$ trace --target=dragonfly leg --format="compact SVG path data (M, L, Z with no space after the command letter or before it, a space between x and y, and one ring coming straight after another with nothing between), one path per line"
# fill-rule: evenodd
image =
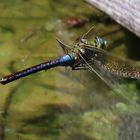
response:
M89 68L90 67L86 64L81 64L81 65L73 67L72 66L72 70L88 70ZM94 62L90 62L92 61L88 62L88 64L93 66L94 64Z
M72 70L85 70L89 69L87 65L88 64L78 63L72 67ZM91 64L93 64L93 62L89 62L89 66Z
M72 66L72 70L85 70L89 69L89 68L86 63L85 63L78 61L77 63ZM93 65L94 63L94 61L96 57L95 56L88 61L86 62L90 65Z
M76 69L75 68L80 66L80 64L83 64L79 61L78 61L72 66L72 70Z
M71 69L73 70L87 70L88 68L89 67L84 67L78 66L80 67L75 67Z
M79 70L84 69L86 68L82 65L83 64L79 62L77 63L76 64L72 66L72 70Z

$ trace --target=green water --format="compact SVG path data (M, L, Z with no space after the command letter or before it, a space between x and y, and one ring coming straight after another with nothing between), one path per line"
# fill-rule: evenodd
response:
M96 76L86 72L72 71L70 69L60 68L56 68L45 72L40 72L6 85L0 85L0 140L136 140L140 139L140 119L139 102L140 98L139 89L139 80L130 80L127 84L120 87L119 93L115 93L98 78ZM101 36L109 42L109 50L122 57L138 60L140 59L139 50L140 39L124 29L101 12L83 1L55 0L1 0L0 5L0 76L15 72L44 61L52 59L63 54L56 41L56 37L60 38L67 44L72 45L77 38L84 33L95 24L95 34ZM64 22L64 19L72 16L77 16L90 20L84 26L77 28L68 27ZM29 37L33 32L33 36Z

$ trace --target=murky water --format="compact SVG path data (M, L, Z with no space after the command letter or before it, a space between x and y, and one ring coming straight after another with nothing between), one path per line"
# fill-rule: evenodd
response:
M69 69L61 68L57 68L44 72L40 72L6 85L0 85L0 139L3 140L82 140L140 140L140 118L139 103L140 105L139 80L131 80L121 86L116 93L92 73L77 71L73 71ZM57 43L55 38L58 37L63 40L66 44L72 45L77 38L88 30L91 26L95 25L95 34L101 36L107 40L109 44L109 51L126 58L128 57L139 60L140 58L137 47L140 43L140 40L117 24L108 17L93 7L82 1L54 0L13 0L0 1L0 63L1 68L0 73L1 76L24 69L25 68L57 57L63 54L63 52ZM79 17L86 20L86 24L79 27L72 27L65 21L72 17Z

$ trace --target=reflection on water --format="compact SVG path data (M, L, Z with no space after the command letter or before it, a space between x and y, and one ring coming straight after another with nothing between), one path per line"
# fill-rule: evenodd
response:
M140 139L139 104L139 81L132 80L128 80L125 85L121 85L116 93L108 86L92 73L79 71L72 71L69 69L57 68L44 72L38 73L4 86L0 86L0 139L5 140L47 140L115 140L136 140ZM75 2L66 1L46 0L34 1L30 0L18 1L17 0L13 1L9 0L1 2L0 35L0 60L1 69L0 74L3 75L18 71L27 67L56 57L61 55L62 51L55 40L56 35L66 43L70 45L82 34L95 24L96 28L95 33L109 41L109 50L116 54L120 54L123 57L127 57L127 47L134 46L135 36L131 41L132 36L123 29L108 17L89 5L79 0ZM82 26L78 28L67 26L65 20L74 16L86 19L86 23ZM75 10L72 9L76 6ZM115 91L115 85L113 87Z

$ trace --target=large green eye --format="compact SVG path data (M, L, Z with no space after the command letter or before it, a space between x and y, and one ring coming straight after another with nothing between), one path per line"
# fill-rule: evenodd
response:
M107 43L108 42L99 37L96 37L96 39L98 46L102 48L102 49L106 48Z

